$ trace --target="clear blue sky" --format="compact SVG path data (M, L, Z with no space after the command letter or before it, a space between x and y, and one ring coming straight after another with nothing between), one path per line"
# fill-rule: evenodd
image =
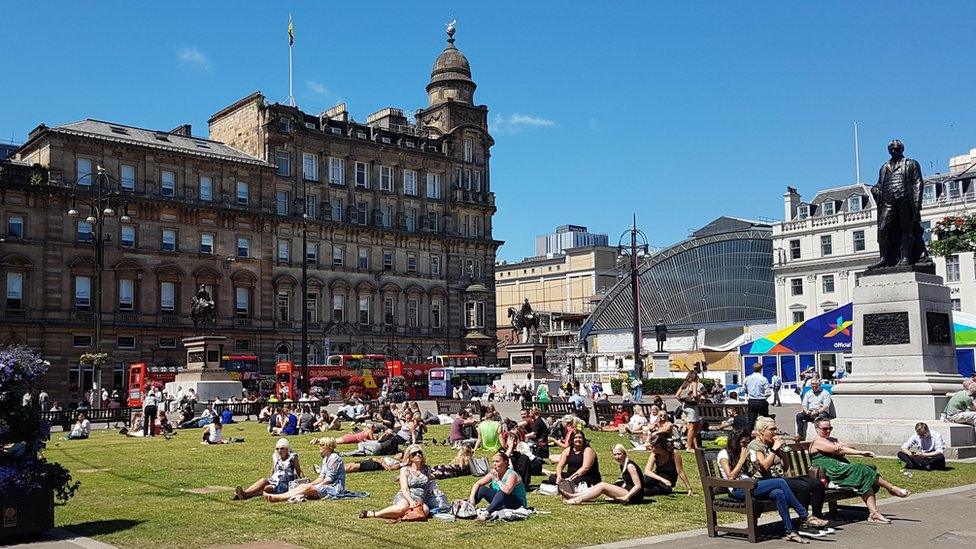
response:
M782 217L783 188L795 185L807 199L818 189L850 183L854 178L852 120L860 122L863 179L873 180L890 138L899 136L926 172L945 171L948 157L976 148L976 73L973 69L975 2L793 2L778 0L745 2L205 2L33 2L4 11L0 23L0 49L6 61L0 80L0 139L24 140L28 131L41 122L51 125L91 117L166 130L188 121L201 136L211 113L256 89L281 102L287 98L287 16L292 12L296 26L295 83L299 106L313 113L344 100L357 119L391 104L411 111L426 104L425 88L433 60L444 46L444 24L453 14L458 20L457 44L471 62L478 103L489 105L496 143L492 156L492 185L497 197L496 238L506 241L498 258L515 259L534 253L534 237L564 223L584 224L617 240L635 210L653 245L669 245L719 215Z

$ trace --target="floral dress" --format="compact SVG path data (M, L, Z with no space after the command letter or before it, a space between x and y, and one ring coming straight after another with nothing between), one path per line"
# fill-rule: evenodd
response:
M423 470L418 471L412 467L403 469L406 471L407 485L413 500L418 501L422 501L427 505L428 509L444 509L449 507L449 501L446 495L438 486L437 482L434 478L430 468L426 466ZM394 506L405 499L402 491L398 491L393 501Z
M287 458L282 459L276 451L273 455L273 471L271 477L268 478L269 482L275 489L275 493L280 494L288 491L290 482L296 480L297 476L295 468L295 463L299 455L294 452L290 452Z

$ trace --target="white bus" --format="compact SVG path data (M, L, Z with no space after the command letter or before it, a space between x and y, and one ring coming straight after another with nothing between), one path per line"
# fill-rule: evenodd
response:
M428 391L431 398L449 398L453 396L453 389L460 386L463 381L467 381L473 395L478 396L485 393L494 382L498 380L507 369L503 367L446 367L442 368L432 368L428 373Z

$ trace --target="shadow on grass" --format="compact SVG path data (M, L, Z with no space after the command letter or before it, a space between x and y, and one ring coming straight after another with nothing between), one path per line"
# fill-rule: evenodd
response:
M140 520L117 519L113 520L103 520L84 522L75 524L64 525L60 527L76 535L80 536L91 537L110 534L130 529L146 521Z

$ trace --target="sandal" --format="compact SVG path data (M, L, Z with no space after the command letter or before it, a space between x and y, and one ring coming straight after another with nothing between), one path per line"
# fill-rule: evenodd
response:
M871 513L867 519L869 523L874 524L891 524L891 520L885 517L879 513Z
M783 538L785 541L792 542L802 544L809 544L810 541L802 537L796 532L791 532Z
M804 524L809 527L818 528L826 527L829 523L829 521L811 515L805 520Z
M365 519L368 518L368 513L370 512L366 510L362 510L359 515L360 520L361 519Z
M235 489L235 494L233 498L231 499L236 500L244 500L247 498L246 497L243 490L241 486L237 486Z

